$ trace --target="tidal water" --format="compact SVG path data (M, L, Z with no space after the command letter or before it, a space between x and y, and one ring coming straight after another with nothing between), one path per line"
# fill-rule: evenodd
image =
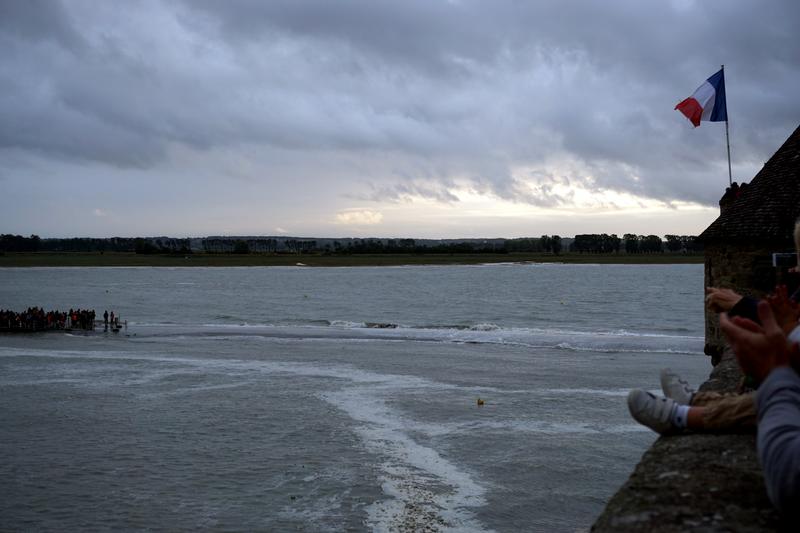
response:
M0 530L39 531L114 530L375 531L586 531L656 436L630 419L624 400L630 388L658 389L658 369L669 366L697 385L711 370L703 353L703 271L701 265L507 265L356 268L54 268L0 269L0 308L92 308L117 312L128 326L120 332L17 334L0 336Z

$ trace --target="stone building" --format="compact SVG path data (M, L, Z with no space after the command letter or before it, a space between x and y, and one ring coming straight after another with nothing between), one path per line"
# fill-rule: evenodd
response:
M720 216L700 235L705 251L705 285L731 288L741 293L762 296L772 291L777 282L791 284L793 280L785 275L785 269L773 267L772 253L794 252L793 230L796 221L800 215L800 127L798 127L748 184L730 187L720 201ZM719 360L723 345L716 313L705 311L706 352L715 364Z

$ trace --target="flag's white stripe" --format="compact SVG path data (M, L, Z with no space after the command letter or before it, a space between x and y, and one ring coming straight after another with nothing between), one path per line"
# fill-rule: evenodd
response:
M707 81L706 81L697 89L693 95L693 97L700 105L703 110L701 120L707 121L710 117L714 107L716 96L715 88Z

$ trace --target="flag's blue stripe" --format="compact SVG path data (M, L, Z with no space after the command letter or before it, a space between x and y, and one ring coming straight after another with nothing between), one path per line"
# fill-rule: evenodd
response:
M727 121L726 94L725 89L724 72L723 68L706 80L715 88L715 102L709 120L713 122L718 121Z

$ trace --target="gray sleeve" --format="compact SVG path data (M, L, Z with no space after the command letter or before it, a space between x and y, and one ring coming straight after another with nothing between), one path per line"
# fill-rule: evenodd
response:
M768 495L773 503L783 516L797 520L800 516L800 447L800 376L793 370L787 367L774 369L758 389L757 396L758 420L758 453L764 472Z

